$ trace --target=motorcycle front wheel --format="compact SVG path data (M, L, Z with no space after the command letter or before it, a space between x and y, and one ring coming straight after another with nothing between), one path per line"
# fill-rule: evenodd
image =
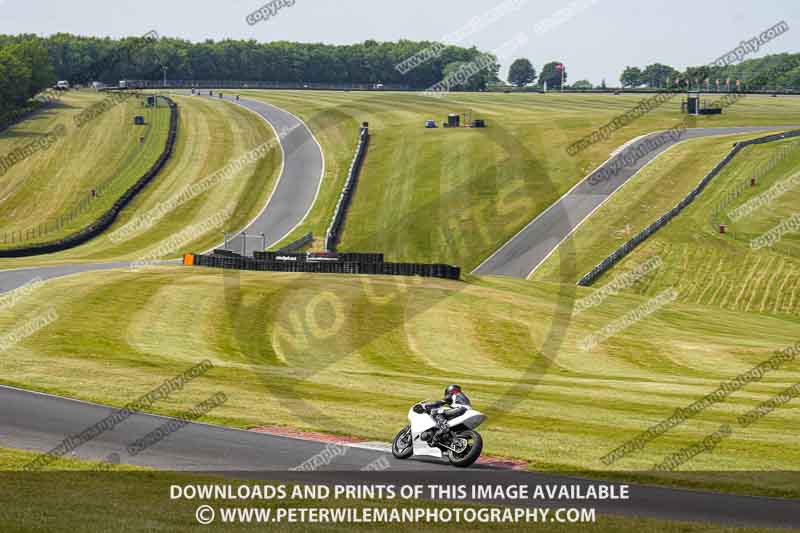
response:
M452 465L459 467L467 467L473 464L479 457L482 451L483 444L481 435L477 432L469 430L457 433L452 441L454 448L458 443L460 450L458 453L451 451L447 454Z
M408 459L413 453L413 445L410 425L408 425L395 436L392 442L392 452L394 457L398 459Z

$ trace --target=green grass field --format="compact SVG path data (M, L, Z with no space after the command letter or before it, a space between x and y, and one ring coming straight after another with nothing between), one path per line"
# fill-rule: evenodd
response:
M169 498L170 486L204 483L227 484L254 484L254 482L184 474L145 472L141 469L110 467L103 473L86 473L87 469L97 468L97 463L61 459L56 465L62 472L28 477L4 471L0 492L4 505L0 506L0 520L6 532L99 532L108 530L108 524L113 523L116 531L137 531L170 532L196 529L195 510L203 502ZM771 531L788 531L763 528L730 528L700 523L669 522L655 519L619 517L598 512L596 523L469 524L469 531L518 531L522 526L550 533L568 533L578 529L594 533L638 532L645 530L673 533L763 533ZM291 526L292 531L310 532L385 531L386 524L295 524ZM404 502L385 500L349 500L345 506L354 508L373 507L400 508L411 506L428 508L455 507L453 503L442 504L428 501ZM216 507L258 507L275 509L279 507L310 507L310 501L290 498L279 503L272 501L242 502L230 501L224 505L211 501ZM0 448L0 470L7 470L34 458L36 454ZM464 532L464 524L420 524L414 524L415 531ZM207 531L231 531L252 530L254 525L230 524L222 525L216 523L202 527ZM334 507L330 503L324 502L315 507Z
M66 128L66 135L49 148L14 166L0 178L0 247L8 248L56 240L79 230L97 219L153 164L164 149L169 125L169 110L166 106L157 108L143 107L141 99L132 97L116 105L79 128L73 119L93 104L98 104L108 98L107 94L85 91L67 93L53 108L42 111L30 119L0 134L0 156L24 146L62 125ZM133 126L133 115L145 116L146 126ZM102 184L103 195L91 198L91 189L100 189ZM58 225L57 219L73 213L68 221ZM87 198L93 199L81 209L78 205Z
M800 150L793 139L745 148L714 180L692 205L595 283L600 287L622 272L629 272L652 258L660 258L665 264L628 290L639 294L653 296L669 287L674 287L680 291L679 299L687 303L762 314L780 314L797 324L800 308L800 233L788 232L776 245L753 250L749 243L797 213L800 187L790 187L773 201L749 214L732 220L729 214L779 183L785 183L800 170ZM674 148L646 168L580 227L571 238L580 277L615 249L677 203L730 148L730 140L705 139L686 143ZM534 275L533 280L558 280L560 255L557 251ZM751 175L761 174L760 169L765 171L755 188L750 186ZM730 202L725 199L730 191L741 191L740 195ZM719 234L719 224L727 224L726 234Z
M217 366L175 398L156 407L159 413L175 414L220 390L230 398L209 420L238 427L280 425L388 441L405 422L405 413L412 402L437 397L446 382L461 382L479 408L490 415L484 430L487 454L527 460L537 470L595 471L605 469L599 458L641 431L709 393L724 381L768 358L773 350L796 342L794 319L675 303L607 340L588 353L581 348L584 338L646 301L641 296L623 296L573 318L558 285L506 279L475 279L471 283L383 278L243 273L173 267L137 274L119 271L76 276L50 281L0 316L0 327L8 328L53 306L60 318L4 354L0 367L0 382L119 406L206 357ZM796 483L782 478L747 480L696 471L791 470L800 462L800 450L786 429L800 421L800 408L790 403L749 428L740 428L712 453L701 454L675 474L658 477L653 473L623 474L627 470L647 470L666 456L696 441L799 380L800 368L791 363L660 437L641 451L613 465L621 474L641 479L763 493L798 495Z
M122 214L105 235L77 248L46 256L0 260L0 269L80 261L133 260L151 256L172 236L179 240L179 246L167 246L163 259L178 257L183 253L203 251L223 242L223 231L233 232L242 229L262 209L273 188L281 162L281 150L273 145L267 154L256 163L249 164L206 190L169 209L152 224L120 241L112 241L109 236L139 216L153 212L162 203L178 197L187 186L203 184L208 177L263 143L274 140L272 129L257 115L227 102L185 97L175 97L180 109L179 133L172 158L159 175ZM218 224L215 215L229 209L230 215L222 224ZM181 231L187 228L195 230L182 235Z
M295 231L291 239L311 230L319 238L323 238L354 151L359 123L369 121L372 141L339 248L343 250L373 250L386 252L392 260L446 262L471 270L589 172L607 159L614 149L641 134L677 125L682 119L679 96L574 157L567 155L566 147L636 105L641 97L630 95L451 94L441 99L406 93L244 91L245 96L260 99L289 110L307 121L322 145L326 155L326 176L318 202L304 225ZM800 125L800 101L792 98L778 99L751 95L725 110L724 115L694 119L689 127L774 124ZM449 112L471 112L473 117L487 119L488 129L428 130L423 127L426 119L443 120Z
M571 301L594 294L597 289L577 288L548 262L532 280L468 277L466 283L419 279L241 273L174 267L137 273L118 271L77 275L49 281L11 309L0 310L0 327L8 331L53 306L60 318L4 353L0 365L0 382L119 406L206 357L217 367L173 399L155 406L158 413L175 415L220 390L231 399L207 420L239 427L279 425L388 441L403 424L410 402L437 397L447 382L459 381L490 419L484 430L487 454L527 460L537 470L601 472L603 455L769 357L773 351L797 342L796 292L798 275L790 256L797 242L789 235L776 251L746 252L749 239L790 213L797 193L788 193L775 206L734 223L725 237L714 232L707 205L779 147L775 144L746 149L688 211L614 270L622 271L649 258L654 245L666 263L647 282L575 316ZM547 95L454 95L442 101L410 94L296 93L278 91L250 93L296 113L309 122L326 151L326 175L318 202L297 234L310 230L322 238L352 155L358 123L369 120L374 137L340 249L385 251L390 259L443 261L472 267L629 138L675 124L675 109L659 109L574 159L562 147L636 103L636 97ZM796 361L741 390L614 465L616 477L770 495L800 495L794 478L775 476L745 478L734 471L796 470L800 451L788 429L800 421L798 403L790 403L748 428L739 428L712 452L698 455L678 473L659 475L647 471L668 455L694 443L798 381L800 370ZM579 229L574 236L579 277L632 233L679 200L729 148L733 138L687 141L652 163ZM163 175L136 200L112 231L273 136L259 117L227 102L177 96L182 112L178 146ZM85 260L138 259L187 226L194 227L228 205L236 208L225 229L241 228L265 204L280 165L279 150L167 215L137 237L115 244L104 238L53 256L0 262L2 268ZM800 101L751 97L701 125L800 124ZM583 349L585 340L672 285L681 289L678 300L599 343L591 352ZM423 130L423 120L466 107L490 122L487 130ZM202 230L169 254L202 250L220 242L221 227ZM766 175L758 191L786 177L798 160L792 155ZM720 264L730 278L712 276ZM736 200L745 203L756 190Z

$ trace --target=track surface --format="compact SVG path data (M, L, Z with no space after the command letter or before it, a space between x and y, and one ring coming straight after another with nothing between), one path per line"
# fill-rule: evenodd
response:
M43 280L55 278L88 271L105 270L130 267L130 262L111 262L113 263L77 264L73 264L43 267L34 267L15 270L8 270L0 271L0 294L12 290L37 278Z
M794 129L798 126L765 126L757 127L699 128L687 130L680 139L671 141L648 153L629 167L623 167L617 174L602 180L604 170L610 169L614 159L621 158L634 151L649 138L659 136L658 132L641 137L628 145L614 157L604 163L556 202L539 215L522 230L474 270L472 274L485 275L501 275L522 278L526 278L547 259L563 240L567 237L603 203L643 167L667 149L684 140L713 136L766 131L778 131Z
M228 242L227 249L241 253L244 249L242 233L256 237L246 239L249 254L261 244L261 232L265 235L267 246L277 243L302 221L313 205L323 177L324 159L321 148L306 125L299 119L290 113L271 105L256 101L243 99L236 103L258 114L273 127L279 136L280 144L284 154L281 172L267 206L242 232ZM79 263L38 268L34 267L15 270L0 271L0 293L14 289L36 278L49 279L77 273L128 267L131 263L123 262L104 263ZM235 101L230 96L226 100Z
M269 479L292 479L278 474L298 465L326 449L326 443L200 424L190 424L152 447L133 457L126 453L127 447L168 421L165 417L142 414L135 414L110 431L106 431L74 451L76 457L101 461L113 452L119 454L123 463L169 470L226 472L235 477ZM660 517L672 519L782 527L800 525L800 501L748 497L654 487L630 485L631 500L623 501L554 503L559 505L596 507L599 513ZM113 408L0 386L0 446L48 452L65 438L81 432L114 412ZM337 454L329 465L320 466L314 481L375 481L375 474L360 471L364 466L382 458L390 465L382 479L390 482L530 484L599 484L578 478L530 472L502 471L477 465L467 471L454 468L440 461L397 460L385 452L348 446L346 453Z
M245 472L259 477L270 478L302 463L325 448L325 443L192 423L137 456L127 455L126 447L167 421L164 417L137 413L119 425L76 449L74 453L79 458L102 460L112 453L119 453L124 463L171 470ZM592 504L601 512L672 519L769 526L797 526L800 521L800 502L641 486L631 486L632 501ZM323 172L322 154L310 131L296 117L275 107L242 99L239 104L255 111L271 123L279 133L288 128L292 131L283 138L284 167L268 207L248 227L247 233L266 233L269 244L278 241L300 222L313 204ZM109 407L0 386L0 446L46 452L57 446L63 439L97 423L114 410ZM466 472L436 461L398 461L382 451L353 447L321 469L322 473L347 472L350 480L371 479L361 468L380 457L389 461L391 476L421 475L428 481L488 480L482 476L510 476L519 483L587 483L571 477L524 472L504 472L485 466L476 466ZM569 194L539 218L551 221L546 227L557 238L560 228L572 228L632 175L638 167L623 170L619 176L593 190L585 190L585 182ZM549 241L525 230L488 261L483 273L509 272L524 276L543 252L535 243ZM0 293L15 288L37 277L45 279L89 271L122 268L128 263L112 263L68 265L0 271ZM697 131L694 136L767 130L776 128L737 128L707 132ZM568 225L560 225L554 215L567 213ZM241 242L232 242L228 247L238 252Z
M257 249L263 249L279 242L302 222L314 203L324 174L324 157L320 146L307 126L300 119L288 112L267 103L244 99L237 101L231 96L225 96L224 99L234 102L258 114L271 124L279 139L283 152L283 168L276 187L268 203L259 215L239 234L227 243L226 249L239 253L250 255ZM254 238L244 238L242 234L250 235ZM266 246L262 248L262 234Z

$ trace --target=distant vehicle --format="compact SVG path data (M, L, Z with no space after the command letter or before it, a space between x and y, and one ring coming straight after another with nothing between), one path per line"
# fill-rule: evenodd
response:
M58 90L68 90L70 87L69 82L65 80L61 80L56 83L55 89Z
M379 90L383 90L384 88L384 84L380 83L378 83L374 85L374 89Z
M425 127L428 128L437 128L437 125L435 120L427 120L426 123Z
M120 80L118 86L120 88L127 88L127 81L125 80Z
M93 81L91 85L93 89L98 90L105 88L106 86L104 83L96 81Z

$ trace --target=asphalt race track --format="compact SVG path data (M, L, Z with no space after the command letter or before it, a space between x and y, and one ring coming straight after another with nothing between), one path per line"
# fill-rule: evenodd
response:
M88 271L118 269L126 268L130 267L130 262L111 262L113 263L77 264L72 264L42 267L38 267L24 268L12 270L0 270L0 294L4 293L19 287L37 278L43 280L55 278Z
M138 413L73 451L78 458L104 460L109 454L118 453L124 463L161 469L204 472L213 471L276 480L325 448L327 443L192 423L137 455L126 454L126 447L169 420L163 417ZM279 134L288 128L289 132L282 140L285 164L267 208L246 228L247 234L266 234L268 243L277 242L301 222L313 204L325 169L321 150L307 127L293 115L267 104L242 99L237 103L253 110L270 122ZM631 485L631 501L591 503L599 512L673 519L767 526L796 526L800 515L799 501L729 495L676 489ZM0 446L46 452L58 446L64 438L79 433L115 411L110 407L0 386ZM607 181L591 186L588 178L538 218L476 270L482 274L503 274L524 277L581 221L657 153ZM503 482L546 483L588 483L577 478L524 471L510 471L479 465L467 470L456 469L441 461L398 461L384 451L353 446L319 471L320 476L346 472L349 480L372 480L374 472L361 472L363 466L382 457L390 466L386 473L396 480L406 475L430 482L475 480L490 481L486 476L502 476ZM0 271L0 292L6 292L37 277L47 279L83 272L127 267L128 262L78 264ZM687 137L782 129L772 127L692 130ZM227 247L240 252L242 242L232 241ZM398 427L404 423L403 413L398 413Z
M257 113L273 127L280 136L280 143L284 156L281 172L267 206L242 232L255 237L246 241L250 252L261 245L261 232L265 235L267 246L277 243L292 231L305 217L312 207L324 174L324 158L320 147L310 130L302 121L290 113L271 105L251 100L241 99L236 103ZM84 272L129 267L131 263L123 262L107 263L79 263L38 268L34 267L15 270L0 271L0 293L14 289L36 278L47 279ZM227 249L237 252L244 251L241 233L228 242ZM234 101L233 97L225 97L226 100Z
M758 127L703 128L689 129L678 139L672 139L638 159L633 165L624 167L617 173L603 180L603 172L609 169L613 158L608 160L586 177L561 198L538 216L474 270L473 275L501 275L522 278L526 278L595 210L644 166L670 147L685 140L703 137L765 131L781 131L799 128L795 126L764 126ZM661 134L657 132L639 138L629 144L614 157L622 158L634 151L649 138ZM703 176L697 176L698 183Z
M249 255L255 250L260 249L262 233L267 247L277 243L301 223L314 204L324 173L324 157L320 146L307 126L300 119L288 112L267 103L243 99L236 101L232 96L223 96L227 100L232 101L258 114L271 124L279 139L284 154L282 171L277 184L267 204L260 214L239 234L227 243L228 250ZM253 238L243 238L242 234L249 234Z
M295 475L287 471L326 449L326 443L193 423L173 433L166 439L132 457L125 452L127 447L170 419L161 416L135 414L111 430L104 433L73 451L77 457L100 461L117 452L124 463L169 470L222 473L240 479L259 479L288 481L294 479L319 482L466 483L521 484L596 484L601 482L572 477L523 471L504 471L476 465L467 470L455 468L439 460L396 460L387 452L348 446L345 453L336 454L330 464L321 466L312 477ZM578 502L570 501L570 505L594 507L601 513L658 517L670 519L779 527L796 526L800 511L800 501L740 496L637 485L630 485L631 500ZM79 433L113 413L114 408L0 386L0 446L48 452L68 436ZM381 457L390 464L382 476L360 470ZM524 505L564 505L564 501L545 503L531 500Z

